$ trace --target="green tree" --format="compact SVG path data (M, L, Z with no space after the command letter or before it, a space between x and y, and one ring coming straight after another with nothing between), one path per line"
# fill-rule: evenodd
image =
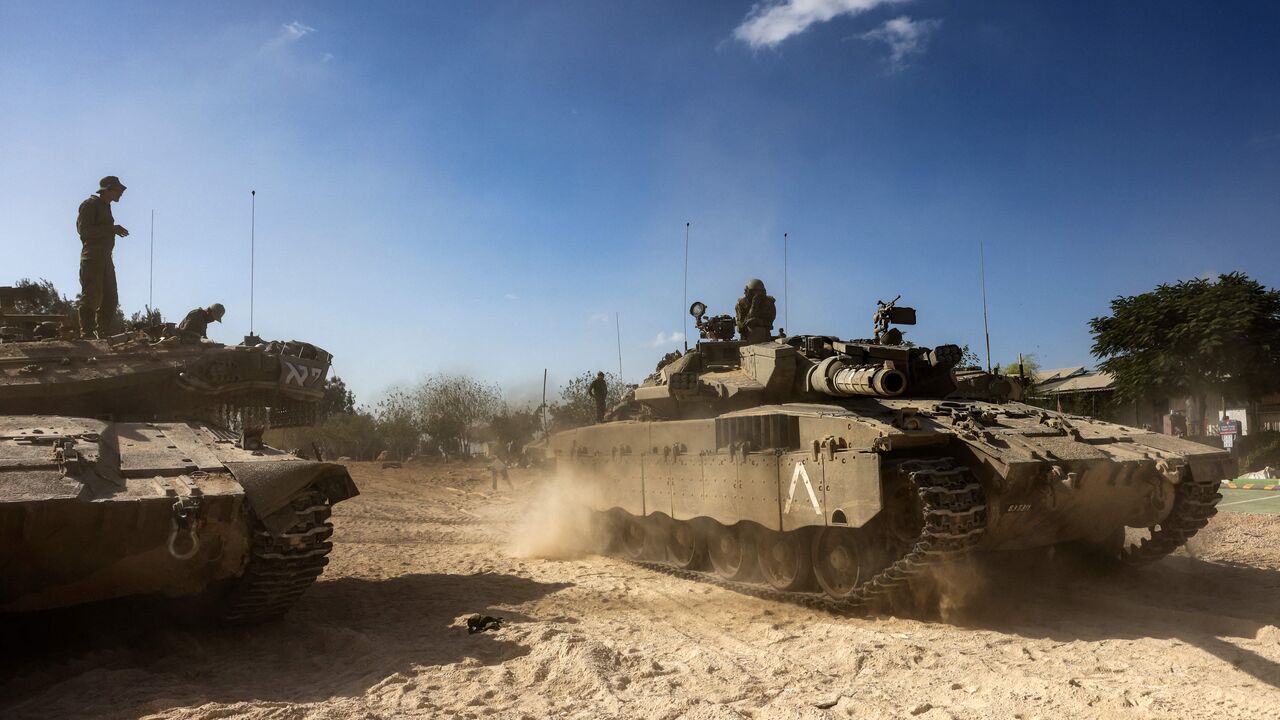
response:
M393 388L378 402L373 413L377 432L385 449L398 459L404 459L416 452L423 432L412 395L401 388Z
M961 359L956 366L957 369L982 369L983 365L981 360L977 354L971 349L970 345L966 344L961 347Z
M354 393L348 389L341 377L335 375L324 382L324 396L321 402L322 416L331 416L339 414L351 414L355 412L355 400Z
M549 410L553 432L591 424L595 421L595 404L589 393L589 386L595 379L595 372L587 371L569 381L560 391L560 402L550 405ZM606 407L611 407L622 401L635 387L623 382L619 376L613 373L606 373L607 393Z
M1094 339L1093 354L1101 360L1099 367L1115 376L1117 396L1123 399L1181 396L1188 397L1187 415L1197 434L1205 430L1205 399L1210 392L1232 398L1248 398L1280 390L1280 292L1269 289L1240 272L1221 275L1215 280L1201 279L1161 285L1154 290L1133 296L1115 298L1111 303L1111 314L1089 321Z
M1004 375L1012 377L1019 377L1020 373L1025 376L1028 382L1032 382L1036 374L1041 370L1041 366L1036 355L1031 353L1021 355L1021 362L1017 361L1012 362L1000 368L999 372Z
M145 308L133 313L125 324L126 328L133 330L141 330L155 326L162 325L165 321L161 312L158 308Z
M535 407L526 407L512 410L505 405L490 419L485 435L490 439L504 445L513 444L518 447L522 446L532 440L541 428L541 415Z
M77 332L79 331L79 321L76 307L79 297L71 301L67 296L60 294L52 282L46 279L32 280L24 277L15 283L14 288L26 291L26 296L16 303L15 312L22 314L43 314L56 316L63 320L63 325ZM125 318L118 302L115 308L113 326L102 331L109 332L126 327Z
M501 408L501 394L497 386L484 384L464 375L450 374L437 374L429 377L417 386L413 394L420 426L438 445L465 453L469 442L478 437L482 429Z

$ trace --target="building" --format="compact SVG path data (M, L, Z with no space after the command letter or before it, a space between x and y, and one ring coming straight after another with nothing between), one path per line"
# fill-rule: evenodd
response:
M1028 402L1043 407L1138 427L1165 428L1164 417L1171 414L1183 414L1187 406L1187 397L1162 398L1140 401L1120 401L1115 396L1114 377L1103 371L1088 371L1083 365L1036 372L1034 376L1035 385ZM1205 411L1206 427L1201 429L1187 428L1190 435L1217 435L1217 425L1225 415L1241 422L1243 435L1259 431L1280 431L1280 392L1251 400L1239 400L1212 395L1207 396Z

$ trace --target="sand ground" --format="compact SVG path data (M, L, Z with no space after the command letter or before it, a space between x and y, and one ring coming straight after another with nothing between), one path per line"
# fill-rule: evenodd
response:
M547 500L547 477L513 470L517 490L492 493L482 465L388 468L356 462L351 469L364 494L334 510L336 548L326 573L284 621L252 629L219 629L181 623L164 607L132 600L10 619L1 625L0 718L36 718L647 718L1276 718L1280 697L1280 516L1224 512L1184 551L1134 575L1107 577L1047 570L1042 563L981 563L965 570L966 586L942 619L838 618L645 571L609 558L573 553L564 533L550 531L560 515ZM476 612L502 616L508 624L497 631L467 635L462 618ZM451 524L459 518L482 520L483 524Z

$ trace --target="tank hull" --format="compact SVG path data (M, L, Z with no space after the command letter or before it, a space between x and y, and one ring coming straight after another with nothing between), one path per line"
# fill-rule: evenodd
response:
M1113 542L1125 529L1178 525L1150 547L1123 551L1130 560L1150 560L1157 544L1165 552L1182 543L1212 516L1218 482L1233 473L1233 462L1222 450L1135 428L1055 413L1024 404L920 399L853 398L829 403L764 405L704 419L610 422L553 435L550 448L562 473L591 508L614 518L648 519L645 529L622 531L661 534L659 560L670 561L672 524L698 528L706 544L726 527L768 536L770 542L793 535L805 537L796 546L813 547L813 563L821 565L823 537L853 537L860 545L863 581L874 578L898 557L909 556L931 533L964 535L946 540L947 553L1052 547L1073 541L1122 551ZM677 539L675 556L692 557Z
M235 434L200 422L115 423L67 416L0 416L0 612L38 610L130 595L155 593L182 598L215 593L216 613L230 619L260 620L282 613L322 569L328 549L328 506L357 493L344 467L305 461L269 448L249 452L238 446ZM258 607L249 608L238 594L253 589ZM276 581L257 580L252 589L246 577L274 572Z

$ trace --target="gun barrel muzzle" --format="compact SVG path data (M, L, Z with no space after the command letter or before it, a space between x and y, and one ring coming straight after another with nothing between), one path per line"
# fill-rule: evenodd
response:
M859 396L894 397L903 393L907 386L907 378L900 370L879 365L855 365L844 362L839 358L828 358L810 369L808 379L811 390L838 397Z

